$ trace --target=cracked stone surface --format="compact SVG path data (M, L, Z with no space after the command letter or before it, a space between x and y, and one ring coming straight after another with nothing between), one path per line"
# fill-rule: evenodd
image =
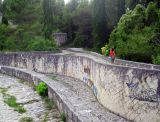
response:
M51 110L47 110L47 108L45 108L44 103L40 96L33 90L33 88L26 84L21 82L19 79L12 77L0 74L0 88L3 89L3 88L7 89L7 91L6 93L10 95L15 96L17 100L17 103L21 104L27 111L26 113L21 114L16 111L14 111L14 109L10 107L6 104L5 105L3 95L0 91L0 122L19 122L20 119L24 117L29 117L33 118L33 121L36 122L40 122L46 119L46 114L48 114L47 121L45 122L59 122L60 120L60 116L58 110L54 108Z

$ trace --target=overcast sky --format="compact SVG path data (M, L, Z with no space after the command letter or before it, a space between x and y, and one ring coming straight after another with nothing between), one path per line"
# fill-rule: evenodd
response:
M71 0L69 0L64 0L66 4L67 3L69 3L67 2Z

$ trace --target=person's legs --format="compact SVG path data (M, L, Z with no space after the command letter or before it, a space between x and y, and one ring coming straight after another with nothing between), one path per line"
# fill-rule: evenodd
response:
M111 57L111 63L114 63L115 57Z

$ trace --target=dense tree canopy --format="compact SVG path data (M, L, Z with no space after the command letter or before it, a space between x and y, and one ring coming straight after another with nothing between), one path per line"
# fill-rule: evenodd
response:
M160 17L159 15L160 11L156 5L155 3L151 2L146 9L143 5L137 5L135 9L133 10L128 11L126 14L124 14L118 24L117 28L115 28L110 36L110 43L109 41L110 47L115 47L118 55L119 56L123 58L131 60L147 62L151 62L153 56L157 56L160 50L159 40L160 40L159 34L160 30L159 26L160 24Z

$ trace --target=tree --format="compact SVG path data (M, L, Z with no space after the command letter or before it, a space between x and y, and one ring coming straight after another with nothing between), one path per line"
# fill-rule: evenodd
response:
M75 11L79 3L79 0L70 0L70 1L67 5L70 12L71 12Z
M28 5L28 1L24 0L4 0L3 5L3 12L4 16L8 19L15 19L19 13L21 13L24 8Z
M77 28L76 32L76 36L74 40L74 46L79 47L84 47L91 48L93 47L92 34L92 22L91 24L92 19L91 10L91 6L88 1L89 0L81 0L78 7L75 12L73 16L73 23Z
M93 35L94 43L94 47L96 50L100 50L100 47L105 44L107 38L109 34L108 30L107 29L107 22L106 11L105 7L106 3L105 0L94 0L93 3Z
M50 39L52 34L53 28L54 28L53 25L53 13L51 5L55 5L55 1L53 0L52 1L51 3L51 0L43 0L43 21L44 25L43 29L45 37L45 38Z
M108 27L111 31L115 25L116 27L116 25L118 22L120 18L125 12L125 0L106 0L106 9L107 19Z
M124 58L128 60L138 61L145 62L152 62L152 56L156 57L159 53L160 49L160 41L159 29L158 25L160 25L159 20L159 10L155 3L151 2L150 2L146 9L145 6L138 4L133 11L132 9L122 16L119 22L117 27L113 30L110 36L109 42L109 46L111 47L115 47L117 54L118 57Z

